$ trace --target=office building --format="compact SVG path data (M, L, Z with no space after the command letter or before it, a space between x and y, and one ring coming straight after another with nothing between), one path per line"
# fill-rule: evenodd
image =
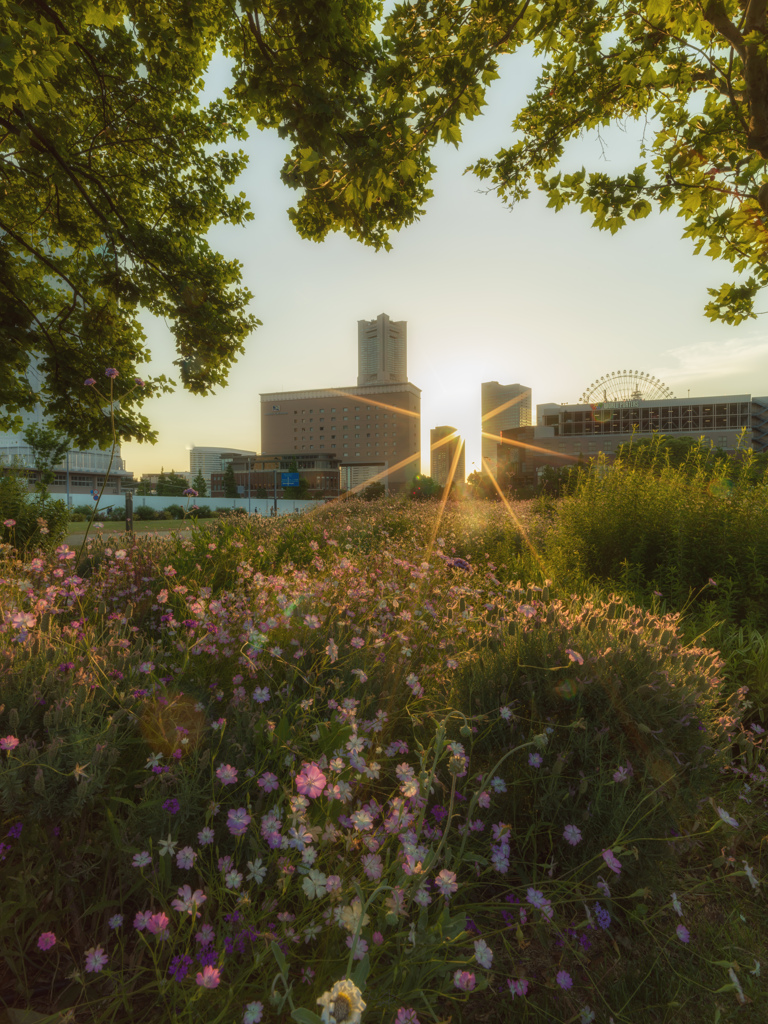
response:
M464 443L453 426L439 426L430 430L430 475L440 486L445 486L451 477L452 483L464 484L466 477ZM455 460L456 465L452 475L451 470Z
M489 472L495 476L497 472L497 447L502 430L506 430L531 425L532 395L531 389L520 384L501 385L496 381L481 383L481 452L483 472Z
M256 451L212 446L194 446L190 449L189 458L191 479L193 480L201 473L207 484L209 496L211 492L211 474L223 472L227 462L238 456L256 456Z
M358 321L358 386L407 383L407 321L392 322L386 314L382 313L373 321Z

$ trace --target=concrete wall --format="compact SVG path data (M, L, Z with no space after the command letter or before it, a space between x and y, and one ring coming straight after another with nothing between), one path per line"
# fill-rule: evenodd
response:
M163 509L171 505L181 505L191 511L193 505L215 509L243 508L250 514L257 514L270 517L274 503L273 499L255 498L206 498L199 497L194 499L183 497L161 496L144 496L134 495L133 502L134 516L137 508L144 506L158 510ZM303 500L277 499L278 516L319 507L323 502ZM105 493L99 504L99 510L105 510L111 507L125 508L125 495L109 495ZM71 506L92 504L89 495L71 495Z

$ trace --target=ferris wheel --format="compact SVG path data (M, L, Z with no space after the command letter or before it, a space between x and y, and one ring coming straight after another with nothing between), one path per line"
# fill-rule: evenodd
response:
M674 393L660 379L636 370L620 370L611 372L591 383L579 399L579 404L593 404L599 402L614 402L634 400L649 401L674 398Z

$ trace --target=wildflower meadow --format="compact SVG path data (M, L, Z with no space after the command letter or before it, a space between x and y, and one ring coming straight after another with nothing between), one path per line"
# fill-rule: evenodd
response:
M747 613L733 594L768 573L755 539L749 579L741 562L728 577L729 514L736 492L705 488L706 521L721 536L713 578L672 587L673 544L664 540L661 568L619 557L620 516L642 515L627 495L639 476L595 474L561 503L342 501L282 519L227 520L167 536L100 535L81 553L62 544L20 551L7 525L0 576L0 1005L40 1022L204 1022L208 1024L502 1021L623 1024L764 1021L767 946L765 690L751 685L759 659L727 655L766 636L760 593ZM613 562L601 573L587 565L600 530L611 537ZM768 527L765 498L750 496L755 535ZM675 476L681 517L696 480ZM705 536L685 557L708 573Z

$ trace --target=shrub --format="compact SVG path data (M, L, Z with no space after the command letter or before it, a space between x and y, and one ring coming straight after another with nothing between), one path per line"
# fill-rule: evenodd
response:
M134 505L133 515L134 519L140 521L146 521L155 520L157 517L157 510L147 505Z
M69 516L65 501L48 498L43 498L38 494L33 496L28 493L26 482L15 472L0 475L0 542L9 544L19 551L38 547L49 549L60 543L66 535Z
M166 513L167 517L175 520L184 519L186 510L184 506L180 504L173 504L165 507L164 512Z

